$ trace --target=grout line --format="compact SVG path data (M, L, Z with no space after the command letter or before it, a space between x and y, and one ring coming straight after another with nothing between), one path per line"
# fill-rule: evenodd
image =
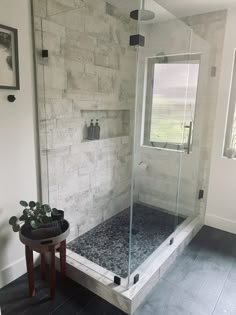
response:
M56 16L61 15L75 11L80 10L84 8L85 8L85 6L73 8L70 8L64 11L52 14L49 15L48 12L48 5L46 8L46 17L50 19L50 17L52 17ZM53 21L49 20L50 21L56 24L59 24Z
M233 267L233 263L230 269L227 274L227 276L222 287L222 289L217 300L215 304L215 306L211 314L214 314L215 311L218 303L222 295L222 293L225 287L226 282L228 281L229 275Z
M178 284L170 280L167 280L165 277L169 270L170 272L170 270L169 268L166 273L162 276L160 278L164 280L168 281L168 282L173 284L179 286ZM193 260L192 263L195 264L199 254L198 252L197 255ZM188 245L182 253L177 259L180 258L180 257L184 255L184 253L189 245ZM172 264L173 265L169 267L172 268L170 267L174 268L173 267L177 262L177 260ZM184 275L186 276L186 272Z
M228 281L229 275L233 267L233 263L231 267L227 272L227 275L223 283L222 288L220 291L219 295L215 303L215 305L213 311L212 310L211 314L214 314L214 312L221 296L225 286L227 279ZM160 278L170 284L175 286L182 290L183 292L190 293L184 287L180 287L178 283L172 281L162 277ZM202 248L200 248L200 249L197 254L197 255L193 261L193 263L195 263L199 256ZM201 290L201 288L204 284L205 283L203 279L203 283L200 286L199 290L197 291L200 292ZM186 274L185 275L186 277Z
M162 278L163 280L172 285L176 287L183 292L188 294L192 292L190 292L185 287L181 287L179 284L179 283L174 282L165 278ZM197 253L196 257L193 260L191 267L194 265L198 265L197 262L197 260L200 254L200 250L196 251ZM204 279L203 281L200 285L198 290L197 291L198 294L200 292L202 287L204 284ZM185 279L187 275L188 275L188 273L184 273L184 277ZM186 250L188 246L189 247L191 242L190 242L186 248ZM190 307L193 305L193 301L190 305ZM193 294L193 298L195 295L196 294ZM184 251L183 252L184 254Z
M49 313L49 315L54 314L55 314L55 312L70 300L74 297L72 296L68 297L64 302L61 302L63 303L57 306L56 307L53 311Z

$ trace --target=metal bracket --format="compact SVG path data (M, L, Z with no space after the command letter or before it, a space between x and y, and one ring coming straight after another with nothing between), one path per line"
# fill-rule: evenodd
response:
M134 284L136 284L139 280L139 274L137 274L136 276L135 274L134 280Z
M200 200L204 198L204 190L203 189L199 190L198 200L199 199Z
M42 50L42 58L48 58L49 54L48 50Z
M216 77L217 73L217 67L216 66L212 66L211 69L211 77Z
M134 46L138 45L139 46L144 47L145 43L145 37L143 35L137 34L135 35L131 35L130 38L130 46Z
M121 283L121 278L117 276L114 276L114 282L115 284L120 285Z

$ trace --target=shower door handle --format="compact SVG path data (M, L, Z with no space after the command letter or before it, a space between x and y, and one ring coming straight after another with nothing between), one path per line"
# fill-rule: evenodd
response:
M191 145L192 133L193 122L191 120L190 124L185 126L184 128L185 128L189 129L188 138L188 139L186 150L187 154L190 154L191 149Z

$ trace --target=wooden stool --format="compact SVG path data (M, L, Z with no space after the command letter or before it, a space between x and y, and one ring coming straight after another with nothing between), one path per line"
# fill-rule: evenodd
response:
M69 234L69 224L66 220L66 227L67 227L66 231L59 235L53 238L41 240L33 240L26 237L22 229L19 234L21 242L25 245L25 253L27 269L28 279L29 292L29 296L32 297L35 295L34 276L33 251L40 253L41 259L40 272L41 270L41 278L45 280L45 254L50 251L50 297L53 299L55 295L56 270L55 265L55 253L58 248L60 252L60 263L61 279L64 281L66 274L66 239Z

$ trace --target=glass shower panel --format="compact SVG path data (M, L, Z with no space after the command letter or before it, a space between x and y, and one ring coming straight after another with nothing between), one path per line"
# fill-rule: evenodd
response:
M181 155L187 145L192 143L184 132L186 112L186 97L189 86L189 58L193 64L196 73L198 65L189 54L191 45L192 32L191 28L157 3L145 1L146 9L152 8L155 14L155 19L148 21L139 21L139 33L145 37L145 46L139 48L139 54L135 119L134 155L133 168L133 192L131 204L132 212L132 233L130 243L130 277L129 282L132 286L136 273L141 277L146 275L148 269L158 258L163 248L172 245L175 230L187 217L178 211L180 192L181 164Z
M48 162L48 157L47 153L48 145L47 122L46 117L45 94L44 90L45 88L44 73L44 68L41 56L41 53L43 49L42 34L42 24L40 18L36 16L36 9L34 5L34 38L35 60L36 80L37 86L36 92L37 102L38 128L39 151L40 165L40 190L41 198L40 198L43 203L49 203L49 185Z
M34 7L36 42L36 57L43 74L42 101L39 105L45 115L40 118L40 128L45 137L45 146L41 148L41 152L46 158L41 170L42 182L47 178L48 186L43 189L48 192L42 198L52 206L65 211L65 217L70 223L71 230L67 252L74 251L87 268L106 276L113 281L115 275L122 277L122 285L127 284L129 253L130 213L133 127L134 116L137 49L129 44L129 36L137 34L138 23L129 16L131 10L137 8L138 4L136 0L130 1L128 5L116 1L90 0L69 2L53 0L47 1L47 7L42 15L42 2L39 0ZM88 134L92 129L92 140ZM42 49L46 57L41 57Z
M208 22L206 17L201 19L198 17L184 19L187 24L192 30L191 44L188 59L188 73L187 77L188 83L188 87L186 90L185 107L184 128L184 135L187 140L184 150L180 155L180 168L179 195L177 209L178 215L186 216L190 220L199 215L204 215L203 210L205 206L204 190L206 186L208 165L207 157L208 147L207 140L210 130L210 123L212 112L209 106L213 96L211 86L214 81L215 67L212 66L213 56L216 52L214 47L210 47L207 33L203 33L199 30Z

